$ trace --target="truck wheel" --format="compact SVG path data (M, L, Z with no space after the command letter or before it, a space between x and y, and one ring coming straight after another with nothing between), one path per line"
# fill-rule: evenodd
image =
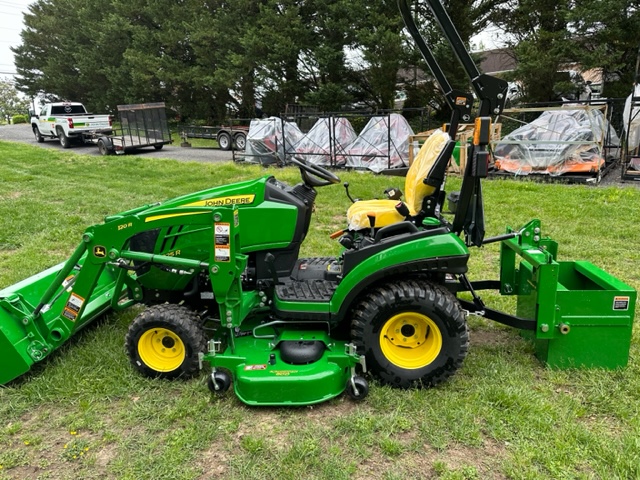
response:
M218 135L217 139L220 149L225 150L230 150L231 148L231 139L230 135L226 132L223 132Z
M243 133L236 133L234 137L236 148L239 150L245 150L246 144L246 135Z
M456 372L467 354L469 339L465 316L455 296L443 288L424 281L401 281L396 283L390 283L376 288L359 303L355 310L352 322L352 339L359 353L365 355L367 368L384 383L395 387L406 388L417 386L434 386L445 380Z
M162 149L164 145L162 144L156 144L158 145L154 145L154 149L157 150L162 150Z
M147 377L171 379L179 377L189 378L197 374L199 367L198 353L206 351L207 341L203 326L193 311L182 306L171 304L164 304L150 307L138 315L130 327L125 339L125 348L132 364L138 371Z
M71 142L69 138L64 132L64 131L61 127L57 127L56 131L57 133L60 144L63 148L70 148L71 144Z
M44 142L44 138L41 134L37 125L33 125L33 128L32 126L34 136L37 142L38 143L42 143Z

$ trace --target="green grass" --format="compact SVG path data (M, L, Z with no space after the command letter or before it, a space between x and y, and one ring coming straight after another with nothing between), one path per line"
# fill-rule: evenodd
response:
M191 138L187 138L186 140L192 147L197 148L219 148L217 140L213 139ZM171 136L174 145L180 145L184 141L180 134L179 130L175 131L171 130Z
M533 357L533 348L513 330L478 318L470 318L471 350L460 372L437 389L399 391L373 384L366 402L355 404L342 397L314 407L286 409L245 407L232 394L220 399L210 396L203 377L185 382L166 382L141 378L129 365L122 346L127 327L139 310L134 308L121 314L112 314L78 335L21 379L0 390L0 479L45 478L181 479L212 478L251 479L457 479L640 478L640 336L634 332L629 367L619 371L587 370L551 371ZM295 169L265 169L250 165L184 163L133 156L91 157L0 142L0 219L0 289L66 259L77 244L84 229L109 214L205 188L270 173L291 184L300 178ZM587 259L639 289L640 234L640 190L633 188L601 188L506 181L486 181L484 193L488 235L500 234L507 224L516 227L534 217L542 219L543 233L559 241L561 259ZM303 255L336 254L340 247L327 236L343 226L348 202L340 186L320 188L309 236L303 247ZM402 179L344 171L352 193L365 199L380 195L385 187L401 185ZM470 263L471 279L497 278L498 245L473 251ZM486 293L483 300L498 308L512 308L513 300ZM458 179L450 179L449 190L459 187Z

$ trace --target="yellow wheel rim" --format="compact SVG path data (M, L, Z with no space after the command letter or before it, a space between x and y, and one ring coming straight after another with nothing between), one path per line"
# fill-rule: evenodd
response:
M442 333L433 320L425 315L414 312L403 312L392 317L384 324L381 330L379 340L382 352L387 359L396 366L407 369L416 369L424 367L434 361L442 349Z
M163 328L152 328L143 333L138 342L138 352L142 361L150 368L159 372L170 372L180 367L185 359L185 347L180 337L170 330Z

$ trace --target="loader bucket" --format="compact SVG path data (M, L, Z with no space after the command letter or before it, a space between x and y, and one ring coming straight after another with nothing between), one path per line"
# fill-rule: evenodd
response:
M79 277L82 271L84 249L79 248L68 261L48 269L0 291L0 386L27 372L34 363L43 359L60 346L76 332L110 308L115 289L116 279L115 274L109 269L104 268L92 290L92 295L78 307L78 295L74 289L74 278Z

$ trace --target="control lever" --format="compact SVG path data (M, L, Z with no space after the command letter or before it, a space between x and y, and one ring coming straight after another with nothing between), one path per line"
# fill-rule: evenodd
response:
M271 253L267 253L265 256L265 260L275 286L280 284L275 265L274 260L275 262L275 256Z
M348 182L344 182L343 186L344 186L346 193L347 197L351 200L352 203L354 203L360 199L353 199L350 194L349 191L349 184Z
M376 217L374 213L369 213L367 214L367 218L368 218L371 230L371 236L374 237L375 235L375 225Z
M400 201L395 206L396 211L401 215L406 218L410 216L410 211L408 207L404 202Z

